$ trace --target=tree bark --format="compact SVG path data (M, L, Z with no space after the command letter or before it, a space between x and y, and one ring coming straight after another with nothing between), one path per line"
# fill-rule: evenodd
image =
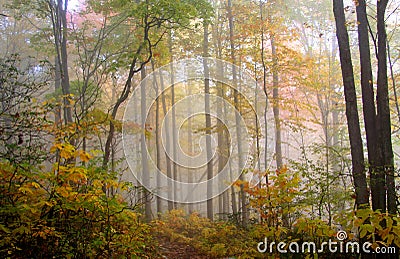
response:
M366 8L366 4L365 0L359 0L356 8L358 24L358 37L359 43L358 43L360 55L361 77L362 98L364 119L366 133L369 169L371 180L371 191L373 204L377 203L376 198L380 196L380 192L384 191L383 186L378 185L379 168L380 160L379 155L377 152L378 139L376 127L376 111L374 99L373 82L370 51L368 22Z
M155 117L156 115L155 122L155 128L156 160L156 164L157 170L161 170L161 159L160 138L160 124L159 119L160 115L160 100L158 97L155 102L156 106ZM159 87L157 81L157 77L155 72L155 68L154 59L153 60L152 58L151 63L153 74L153 79L155 91L156 95L158 96L159 91ZM163 212L162 211L162 202L161 198L157 195L156 200L156 210L158 215ZM157 179L156 177L157 187L159 187L161 182L161 177L159 173L157 173Z
M219 119L217 123L218 145L218 173L228 166L227 164L229 157L228 137L223 127L224 127L223 123ZM221 17L221 13L218 13L218 23L213 24L213 37L214 47L216 51L217 58L223 60L222 53L223 49L221 39L221 32L222 28ZM220 195L218 200L219 204L219 209L220 219L226 220L229 212L229 188ZM223 99L225 95L224 87L224 83L217 83L217 95ZM224 106L224 102L217 102L217 113L219 117L224 118L224 114L223 110ZM224 68L221 66L218 73L222 76L224 73ZM220 188L224 188L223 184L219 184Z
M55 1L49 1L48 3L49 5L54 37L54 41L56 56L56 62L59 62L56 65L56 75L61 77L55 79L60 81L60 83L63 96L63 116L65 125L73 121L72 116L72 109L71 104L69 100L70 96L70 87L68 65L67 43L68 33L68 29L66 16L68 4L68 0L57 0Z
M278 63L277 56L275 39L274 35L271 35L270 38L272 57L272 65L273 87L273 110L275 125L275 152L277 169L279 170L282 169L283 164L282 157L282 149L281 126L280 119L279 96L279 84Z
M147 13L143 18L143 37L142 41L137 48L133 56L133 58L130 64L128 76L123 88L116 102L112 107L110 116L109 129L104 149L104 152L102 164L103 168L107 168L109 161L111 152L111 148L115 133L115 127L114 120L116 119L118 111L121 105L125 102L132 90L132 80L135 75L150 61L153 55L152 50L162 39L162 34L160 37L156 42L157 43L152 43L149 34L151 28L149 18ZM146 50L146 58L141 62L139 62L140 55L142 55Z
M172 61L173 63L173 49L172 34L172 30L170 31L169 44L168 42L169 48L170 59L171 81L171 106L172 104L171 112L172 141L172 172L173 178L176 182L178 179L177 170L178 170L176 162L177 158L176 156L177 152L177 145L178 139L177 141L176 122L176 113L174 105L175 104L175 100L174 71ZM178 191L176 187L173 187L174 201L177 200ZM174 203L174 207L177 208L177 205L175 201ZM175 185L175 181L174 184Z
M377 92L377 124L379 129L378 142L381 146L380 148L382 153L383 169L383 173L379 173L378 185L383 187L382 191L377 198L377 202L373 206L374 209L379 209L383 212L386 211L385 186L385 175L386 177L387 201L387 208L390 213L396 213L396 196L394 180L394 169L393 152L391 140L391 126L389 100L388 87L387 64L387 51L386 47L387 43L387 38L385 26L385 13L388 2L388 0L381 0L377 2L377 17L378 51L377 55L378 61Z
M187 137L188 145L188 165L190 161L190 158L193 154L193 147L192 124L192 120L190 117L192 114L192 108L190 105L188 108L188 116L189 116L187 121L188 125L188 133ZM192 169L188 167L187 169L188 179L188 183L193 183L193 174ZM189 214L192 214L194 211L193 203L190 202L188 205ZM191 96L192 94L191 90L191 86L187 83L186 88L188 92L188 96ZM193 192L190 192L188 196L188 200L192 200L193 196Z
M167 108L165 95L164 88L164 82L163 75L160 73L159 75L162 95L161 95L164 120L166 139L166 147L167 151L164 151L166 159L167 178L172 179L172 176L173 177L171 169L172 169L171 160L169 156L171 149L170 151L171 146L170 139L170 123L167 116L166 117L167 112ZM168 200L168 210L170 211L174 209L173 194L173 186L169 180L168 182L168 196L167 194Z
M340 60L344 87L346 107L346 114L351 153L352 165L352 173L355 187L356 199L356 205L359 207L369 203L366 179L363 150L358 112L353 70L348 34L347 31L343 4L343 0L333 0L333 9L335 20L337 37L339 46Z
M57 54L55 57L55 92L58 93L60 92L61 86L61 71L59 57ZM62 121L61 119L62 117L61 107L60 105L56 105L55 108L55 122L57 126L60 126Z
M205 76L204 82L205 102L205 106L206 140L207 165L207 208L207 217L211 220L213 220L213 199L211 198L213 194L212 191L212 185L210 180L213 178L213 167L212 158L211 135L211 127L210 104L210 100L209 98L210 90L209 69L206 58L203 61L204 76ZM203 49L203 57L208 57L208 28L209 24L206 22L202 25L204 26Z
M146 85L141 85L141 104L140 108L141 116L141 125L142 129L141 136L141 151L142 173L142 178L143 184L145 188L149 186L150 179L149 176L149 171L147 154L146 141L146 89ZM145 217L146 221L150 222L152 218L150 192L144 188L145 210ZM141 76L142 84L144 84L144 80L146 76L146 70L144 66L141 72Z
M68 0L62 0L58 0L58 4L57 6L61 21L60 27L61 44L60 48L61 60L61 69L62 73L61 82L64 98L64 115L66 124L73 122L72 115L72 109L71 104L69 100L70 96L70 84L69 77L68 62L67 45L68 29L66 16L68 3Z
M233 78L234 90L234 103L236 111L240 111L240 105L238 96L239 94L237 88L236 90L237 85L237 81L236 60L235 55L234 28L232 8L232 1L228 0L228 4L227 8L228 14L229 29L230 53L231 57ZM242 138L241 134L241 130L239 126L240 122L240 118L238 112L235 114L236 130L237 134L238 158L239 170L243 170L244 163L242 155L242 144L241 142ZM243 226L247 226L248 221L247 200L243 184L240 184L240 196L242 224ZM240 181L244 181L244 176L242 171L240 174Z

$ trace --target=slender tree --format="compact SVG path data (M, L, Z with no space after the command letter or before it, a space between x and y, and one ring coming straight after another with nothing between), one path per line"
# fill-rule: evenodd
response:
M206 58L209 56L209 29L208 31L209 23L206 21L204 21L203 26L204 33L203 38L203 57L206 57L203 61L204 77L205 109L206 142L207 164L207 209L207 216L211 221L213 218L213 199L211 198L213 194L212 191L212 183L211 179L213 178L213 162L211 142L211 127L210 102L210 96L209 98L210 90L210 81L209 76L210 78L209 66Z
M164 152L166 159L166 166L167 176L169 179L173 179L172 169L172 165L170 157L171 151L171 147L170 134L170 122L168 118L168 116L166 116L167 112L167 106L166 95L164 87L164 76L160 73L159 73L161 89L161 98L162 102L163 116L165 116L164 121L164 125L165 130L164 134L166 134L166 144ZM173 210L174 208L173 195L173 185L171 181L168 181L167 191L168 193L168 210Z
M168 46L169 50L170 59L171 83L171 105L172 105L171 109L171 113L172 141L172 164L173 180L177 181L178 179L178 168L176 162L177 147L178 143L176 127L176 113L174 103L175 105L175 86L174 77L175 79L173 64L173 31L171 30L170 29L169 36ZM173 190L174 199L177 199L178 191L176 187L174 187ZM176 208L178 204L174 203L174 207Z
M279 170L283 167L282 154L282 139L280 115L279 100L279 84L278 63L276 47L275 37L272 33L270 36L271 49L272 57L272 69L273 85L273 89L272 102L275 125L275 152L277 169Z
M232 5L232 1L228 0L227 11L228 14L229 28L230 55L232 64L233 83L235 88L233 93L234 97L234 104L236 110L240 111L239 95L238 91L236 87L238 87L237 82L236 60L235 51L235 38L233 16ZM238 162L239 168L242 169L244 165L242 154L242 132L241 134L239 111L235 114L236 130L237 136ZM240 183L240 194L241 212L242 222L243 226L246 226L248 222L248 212L247 208L246 195L244 191L244 185ZM240 180L244 180L243 172L240 172Z
M141 144L141 150L142 176L144 186L149 186L150 177L149 176L149 170L146 143L146 126L145 128L146 122L147 114L146 107L146 85L142 85L141 90L141 104L140 108L142 129L140 142ZM144 196L145 202L144 200L145 210L145 217L146 221L151 221L152 216L151 207L151 203L150 194L148 190L144 190ZM146 70L144 66L141 72L141 76L142 84L145 84Z
M161 158L160 137L160 121L159 123L160 117L160 98L157 98L155 103L156 107L155 116L155 131L156 153L156 166L158 170L161 170ZM153 73L153 79L156 96L159 92L159 86L157 80L157 76L155 70L155 63L153 58L151 61L151 65ZM158 214L162 212L162 201L161 199L158 195L156 198L156 209ZM161 176L157 172L157 186L160 186L161 180Z
M363 148L359 120L355 87L353 68L350 49L349 38L346 26L346 22L343 3L343 0L333 0L333 9L336 27L336 33L338 41L342 74L345 95L347 123L349 136L352 162L352 173L355 187L356 197L356 203L358 207L368 204L369 198L369 194L367 188L364 160Z
M376 185L385 187L385 181L386 180L387 197L385 197L385 188L382 191L378 197L379 201L377 204L373 204L374 209L379 209L386 212L386 198L387 200L387 208L390 213L394 214L397 210L395 185L394 180L394 167L393 152L391 138L391 126L389 100L387 68L387 38L385 24L385 14L388 3L388 0L377 0L377 33L378 37L377 50L378 67L377 84L377 114L378 136L378 140L381 145L378 149L382 154L383 170L378 170L383 172L379 174Z
M370 52L368 23L365 0L359 0L356 8L358 25L358 33L360 58L362 98L364 118L366 133L369 169L371 180L371 187L373 208L374 206L380 203L377 198L381 196L380 194L384 189L383 182L379 180L379 168L376 167L380 163L377 151L377 144L378 138L376 128L376 109L374 100L373 81Z
M68 33L67 16L68 0L59 0L55 1L48 1L52 23L53 32L54 36L54 41L57 58L56 57L56 62L58 62L58 66L56 66L60 69L61 83L61 87L63 95L64 119L66 124L73 122L72 113L72 106L70 100L70 84L68 62L68 54L67 49Z

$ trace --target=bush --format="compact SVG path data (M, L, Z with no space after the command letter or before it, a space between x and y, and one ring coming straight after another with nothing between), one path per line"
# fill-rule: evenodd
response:
M120 194L107 195L107 190L111 188L124 190L126 184L117 182L115 176L104 173L101 169L90 163L91 154L76 149L68 143L58 143L52 147L52 152L58 152L60 159L48 173L36 167L11 164L5 160L0 165L1 180L0 185L0 256L16 258L108 258L112 256L119 256L149 258L155 255L155 245L150 233L149 225L142 223L139 214L127 206ZM79 159L88 164L79 166L74 161Z
M159 238L160 242L177 244L181 247L190 247L198 255L208 258L224 258L234 256L240 258L254 258L257 254L256 248L257 246L256 240L253 240L251 235L248 234L248 230L238 227L233 224L228 222L216 221L213 222L195 213L188 215L182 210L174 210L166 213L160 220L153 221L153 235Z

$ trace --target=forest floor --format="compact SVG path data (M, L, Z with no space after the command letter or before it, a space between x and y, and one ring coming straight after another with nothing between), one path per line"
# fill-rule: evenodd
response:
M162 258L171 259L201 259L212 258L208 256L203 254L195 248L189 245L180 243L178 242L172 242L168 240L165 238L158 238L159 248L160 254Z

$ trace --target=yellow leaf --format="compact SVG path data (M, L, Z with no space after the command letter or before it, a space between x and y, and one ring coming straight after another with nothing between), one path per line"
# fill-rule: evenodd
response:
M396 238L394 240L394 244L398 247L400 247L400 239Z
M74 157L75 153L75 149L72 145L68 144L64 144L63 143L62 148L60 152L60 157L65 159L69 159Z
M50 152L53 153L54 153L58 150L62 149L62 145L59 143L54 144L50 149Z
M36 189L40 188L40 185L38 183L34 182L32 182L31 185L36 188L38 188Z
M76 183L80 182L81 181L86 181L87 179L87 177L84 169L77 169L68 175L67 180L72 181Z
M32 190L28 187L27 186L23 186L21 187L17 190L25 194L27 193L29 194L33 194Z
M57 189L57 190L60 195L65 198L69 196L71 191L72 191L72 188L69 186L62 186Z
M103 185L101 181L99 180L94 180L93 182L93 186L97 188L104 186Z
M84 162L88 162L91 158L90 154L84 151L81 151L79 155L81 161Z

